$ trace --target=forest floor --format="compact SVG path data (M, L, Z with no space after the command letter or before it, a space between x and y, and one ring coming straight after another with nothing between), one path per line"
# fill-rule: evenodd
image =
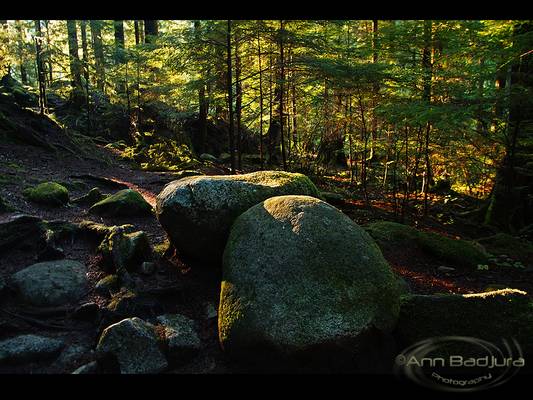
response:
M68 185L71 198L81 196L94 187L98 187L105 193L112 193L125 186L138 190L151 205L155 205L155 198L165 185L175 179L175 173L134 170L128 162L121 160L109 148L96 147L91 158L77 157L67 153L54 154L38 147L0 143L0 195L9 205L16 206L19 212L37 216L45 220L61 220L75 222L90 220L110 225L133 224L136 229L147 233L153 245L164 243L166 236L155 216L115 218L96 217L87 213L88 207L74 204L60 208L52 208L28 202L22 195L23 188L45 181L54 181ZM171 369L170 373L217 373L246 371L243 366L236 366L225 360L218 344L216 314L212 311L217 309L221 273L210 265L187 265L178 256L158 261L156 273L150 275L132 274L141 290L157 298L159 313L180 313L188 316L198 323L200 337L204 345L200 354L193 362ZM417 250L401 247L384 253L392 268L405 278L413 293L469 293L483 291L487 286L497 284L533 292L530 270L439 270L443 266L454 267ZM60 337L72 344L88 345L93 349L99 334L91 323L70 319L64 314L33 314L13 300L7 299L0 304L0 340L16 334L37 333ZM446 196L434 196L431 200L431 217L419 218L415 203L405 222L422 230L434 231L451 237L473 239L488 235L473 224L457 221L450 223L453 207L464 208L470 206L468 199L452 202L446 201ZM360 225L379 220L395 220L390 204L377 195L371 197L370 208L355 191L352 197L346 198L335 205ZM65 257L83 262L88 266L91 287L106 274L100 267L94 246L87 242L77 240L63 245ZM0 273L3 279L37 261L34 254L13 248L0 257ZM62 363L31 363L20 367L2 366L0 372L33 372L68 373L73 371ZM322 191L344 190L347 183L332 177L326 177L315 182ZM93 301L103 307L110 301L92 290L80 304ZM223 166L212 165L200 169L207 174L225 174L228 170ZM104 177L116 182L105 185L93 177Z

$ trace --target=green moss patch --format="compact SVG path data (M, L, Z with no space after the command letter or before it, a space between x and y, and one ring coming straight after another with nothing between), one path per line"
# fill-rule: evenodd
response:
M533 245L529 242L505 233L497 233L499 234L477 240L478 242L484 246L491 255L506 255L523 262L530 262L533 258Z
M131 189L124 189L94 204L89 210L90 213L102 216L108 216L112 217L119 216L138 216L151 214L153 208L144 199L140 193Z
M488 256L483 247L472 241L451 239L445 236L430 232L423 232L407 225L386 221L369 224L365 228L369 233L377 242L382 249L389 249L393 247L413 246L417 247L429 255L450 263L460 266L475 268L480 264L486 264Z
M400 315L397 326L396 335L401 346L406 347L425 339L443 336L467 336L486 340L495 344L501 344L502 339L510 340L515 337L525 354L530 354L533 350L533 303L526 293L519 290L507 288L490 292L465 295L446 294L438 295L409 295L401 297Z
M33 202L54 206L62 206L66 205L69 201L69 193L67 189L63 186L55 182L46 182L38 185L32 188L28 188L23 191L23 195L29 200Z

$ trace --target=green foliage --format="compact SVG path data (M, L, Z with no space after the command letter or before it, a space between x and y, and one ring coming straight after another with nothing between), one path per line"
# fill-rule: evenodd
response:
M154 143L148 144L139 143L137 146L129 146L123 149L121 154L123 158L138 162L141 169L151 171L178 171L191 168L195 168L201 164L195 157L187 145L178 143L178 141L173 139L163 139Z

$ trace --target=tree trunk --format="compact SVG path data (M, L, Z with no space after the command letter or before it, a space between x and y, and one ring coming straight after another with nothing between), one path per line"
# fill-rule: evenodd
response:
M91 20L90 25L92 44L94 54L96 75L96 84L97 88L100 92L104 92L105 88L105 69L103 49L101 29L101 21L97 20Z
M45 73L42 56L42 34L40 20L35 20L35 26L36 34L35 38L36 54L37 73L38 77L39 95L39 104L40 114L42 115L46 112L47 108L46 89L46 80Z
M284 27L283 20L280 20L279 37L280 61L280 85L279 92L279 116L280 132L281 150L283 166L283 170L287 170L286 156L285 152L284 133L284 98L283 94L284 86L285 74L284 51L284 43L283 39L284 35Z
M68 43L70 62L71 84L73 89L82 90L81 75L81 71L80 62L78 54L78 46L77 33L76 20L67 20Z
M236 89L236 104L235 108L236 116L236 128L237 139L236 143L237 157L237 167L240 171L242 168L242 128L241 124L242 120L242 83L240 82L241 76L241 59L239 51L239 41L237 38L235 41L235 67Z
M158 20L144 20L145 43L154 43L158 35Z
M513 232L533 223L533 175L529 155L533 153L533 123L531 119L533 112L533 102L529 94L533 88L533 58L532 53L526 51L531 47L526 41L533 28L532 23L525 23L515 26L514 31L515 38L513 45L522 56L518 57L512 61L506 85L509 90L510 97L506 137L506 154L496 176L495 183L488 201L488 205L484 217L485 223Z
M231 38L231 20L227 20L227 42L226 46L227 58L227 95L228 99L229 129L229 145L231 165L231 172L235 175L235 149L234 140L233 109L232 66Z
M260 162L261 170L265 169L264 168L264 161L263 138L263 89L262 68L261 47L260 38L260 34L258 30L257 37L258 52L257 57L258 57L259 79L259 94L260 116Z
M124 63L125 57L124 51L125 47L125 43L124 30L123 20L114 20L114 35L115 43L114 60L116 65Z
M424 79L423 86L423 99L429 106L431 102L432 81L433 69L431 57L432 49L432 21L426 20L424 23L424 46L422 59ZM432 177L430 161L429 147L430 141L431 123L427 122L425 138L425 174L424 197L424 215L427 216L428 210L428 193L430 185L432 182Z
M51 53L51 42L50 37L49 20L44 20L46 31L46 42L47 51L46 62L48 70L47 69L48 75L48 87L52 84L53 80L53 71Z
M25 61L23 57L23 49L25 45L23 28L22 24L20 20L15 20L15 26L17 31L18 39L17 47L19 67L20 69L21 81L23 85L27 85L28 83L26 66L25 65Z

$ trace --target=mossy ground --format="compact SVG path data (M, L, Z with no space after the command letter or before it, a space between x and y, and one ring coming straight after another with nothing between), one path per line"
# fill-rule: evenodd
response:
M530 242L516 237L506 233L500 232L498 234L478 240L487 250L491 255L506 255L517 260L524 262L524 263L529 262L533 259L533 244Z
M400 246L417 246L428 254L436 258L455 265L464 267L475 268L480 264L486 264L488 255L483 248L474 242L460 239L452 239L436 233L420 231L412 227L406 225L388 221L382 221L367 225L366 229L369 233L378 243L381 247Z
M406 347L424 339L443 336L464 336L487 340L495 344L501 344L502 339L511 340L516 339L524 352L531 354L533 347L531 340L533 333L533 303L525 292L511 289L504 289L487 293L464 295L445 294L439 295L410 295L402 296L401 301L400 316L397 327L396 332L400 344Z

